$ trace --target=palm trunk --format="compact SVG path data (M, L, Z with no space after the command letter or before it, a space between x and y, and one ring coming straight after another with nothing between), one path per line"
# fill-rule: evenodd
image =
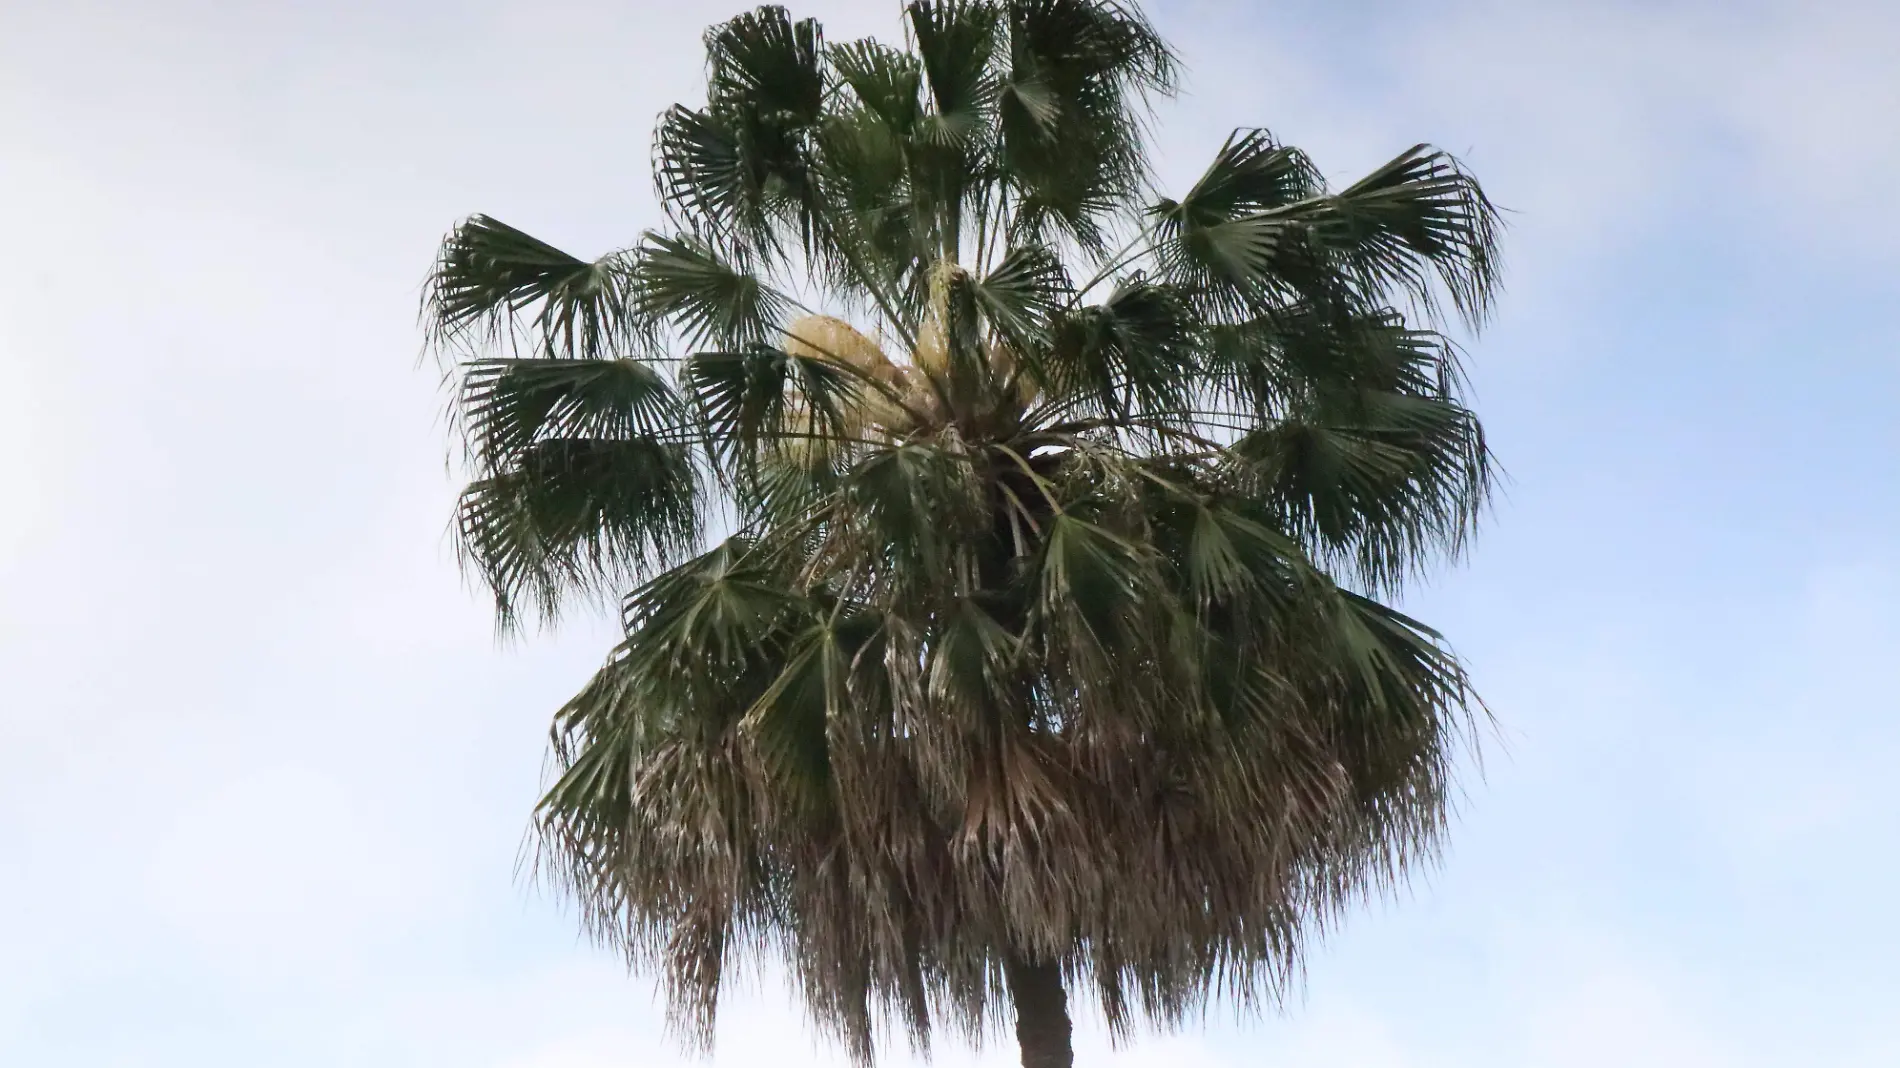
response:
M1016 1012L1016 1034L1020 1048L1022 1068L1072 1068L1071 1023L1066 1008L1066 995L1058 965L1038 964L1012 957L1005 962L1005 975Z

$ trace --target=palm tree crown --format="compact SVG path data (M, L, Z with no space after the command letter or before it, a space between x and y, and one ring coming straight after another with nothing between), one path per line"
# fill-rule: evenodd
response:
M708 31L707 103L660 118L653 166L669 223L628 249L586 262L483 215L446 238L425 301L425 319L460 363L458 418L475 478L460 499L459 540L508 621L556 612L569 596L624 592L625 641L554 720L558 776L537 810L545 869L573 894L591 930L663 973L676 1025L709 1040L722 979L739 962L781 957L817 1020L868 1061L886 1024L922 1045L938 1024L976 1036L1015 1006L1026 1063L1066 1064L1065 990L1093 991L1111 1028L1176 1023L1211 997L1274 998L1295 969L1304 932L1432 850L1444 816L1449 763L1474 703L1462 668L1431 630L1376 600L1464 544L1491 480L1480 424L1461 401L1454 347L1434 328L1445 305L1475 325L1495 290L1494 210L1447 155L1419 145L1344 190L1330 191L1308 158L1257 129L1236 132L1179 200L1151 195L1143 133L1149 102L1172 88L1176 58L1138 13L1111 0L926 0L905 8L905 47L825 40L818 25L769 6Z

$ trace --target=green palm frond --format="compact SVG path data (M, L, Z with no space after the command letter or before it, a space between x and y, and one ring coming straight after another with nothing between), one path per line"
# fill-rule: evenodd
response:
M1330 423L1287 420L1269 430L1253 432L1234 446L1233 458L1245 478L1279 511L1281 526L1303 539L1319 556L1354 567L1359 578L1371 588L1393 588L1419 563L1440 552L1457 553L1483 502L1488 463L1471 414L1445 401L1394 394L1362 397L1359 418Z
M925 90L933 106L932 122L921 132L924 142L947 147L983 134L989 113L994 106L998 86L993 63L1002 13L995 5L965 0L919 0L906 6L910 30L924 77Z
M1150 96L1172 91L1176 58L1138 12L1098 0L1042 0L1009 5L1010 54L999 114L999 170L1026 208L1011 229L1015 240L1061 235L1098 254L1104 250L1105 225L1124 202L1137 195L1148 173L1139 119Z
M486 215L475 215L452 232L444 242L425 292L423 315L435 342L444 345L477 345L505 340L513 343L525 335L537 355L591 357L625 343L635 322L627 305L624 263L616 254L588 263Z
M709 61L708 104L702 111L675 106L663 117L656 139L655 177L658 189L672 216L689 230L726 241L735 249L764 254L780 252L785 227L808 238L816 190L812 180L811 137L825 98L824 48L819 27L812 19L793 23L782 7L764 7L710 29L705 40Z
M1427 145L1417 145L1335 196L1318 200L1305 212L1289 206L1288 213L1304 216L1321 246L1341 257L1344 265L1369 290L1383 292L1398 288L1430 308L1432 291L1428 268L1450 296L1458 312L1474 324L1487 313L1498 284L1497 211L1455 159Z
M680 397L663 375L649 364L639 360L478 359L465 363L459 407L466 438L479 464L492 471L501 471L539 441L567 438L626 440L671 431L682 424L686 414Z
M1470 323L1483 317L1497 286L1497 212L1479 188L1450 157L1425 145L1416 146L1338 194L1318 191L1316 173L1297 153L1271 148L1261 133L1230 140L1191 194L1180 201L1163 200L1149 210L1159 223L1159 259L1171 281L1200 291L1218 312L1254 311L1294 300L1353 313L1382 306L1393 294L1410 299L1430 314L1441 287ZM1282 199L1301 190L1308 195Z
M1180 372L1198 361L1200 323L1177 291L1136 274L1122 282L1103 304L1081 308L1063 316L1036 372L1048 383L1051 404L1068 412L1084 411L1118 420L1144 416L1173 422L1192 409L1187 400L1194 381ZM1126 426L1139 429L1143 424L1130 420Z
M740 115L790 131L808 128L819 120L826 88L821 59L824 49L819 23L810 19L793 22L783 7L767 6L714 27L705 37L708 56L707 96L714 113Z
M714 234L739 234L744 242L763 243L770 239L770 206L758 166L742 148L741 133L728 122L699 109L675 106L662 115L654 140L654 174L656 190L672 218L683 227L696 232Z
M716 457L734 468L750 468L762 449L809 439L820 441L839 439L844 432L846 409L852 405L858 387L851 376L823 358L792 354L770 346L756 345L738 352L701 352L689 359L683 375Z
M689 235L670 236L649 233L633 256L633 302L643 316L672 325L687 346L736 346L761 343L774 336L791 306L789 301L753 273L727 261L714 247Z
M1047 338L1050 327L1073 290L1063 263L1048 247L1037 245L1007 249L987 275L973 285L973 293L985 317L1006 344L1019 353L1034 353Z
M828 58L835 76L852 91L857 101L893 135L903 137L914 132L923 114L921 96L923 74L922 65L916 56L871 39L864 39L831 47Z
M462 495L459 512L460 541L464 554L494 591L502 622L511 624L524 600L552 619L567 593L610 594L616 585L647 569L669 563L696 544L700 530L698 473L686 448L643 439L554 438L524 447L510 468L472 483Z
M445 239L422 309L431 337L460 363L456 413L471 476L456 528L468 568L492 589L504 624L624 590L624 641L554 720L555 779L537 809L544 872L578 902L589 931L662 977L675 1028L707 1042L730 969L780 956L818 1023L861 1063L898 1033L923 1049L943 1026L979 1038L1005 1014L1090 989L1117 1035L1144 1021L1175 1026L1216 997L1267 1005L1291 988L1309 934L1433 855L1457 754L1479 706L1463 667L1435 632L1381 601L1466 547L1489 497L1494 467L1445 319L1476 327L1499 289L1498 212L1457 160L1423 145L1335 191L1307 155L1258 128L1235 131L1188 191L1154 200L1147 154L1150 109L1174 89L1178 59L1133 6L1113 0L920 0L902 8L902 44L828 41L816 23L768 6L710 29L705 99L660 116L652 166L667 225L593 262L476 215ZM704 545L713 516L731 537Z

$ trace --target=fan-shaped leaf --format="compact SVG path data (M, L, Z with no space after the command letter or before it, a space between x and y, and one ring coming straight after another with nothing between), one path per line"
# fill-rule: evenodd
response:
M437 343L476 343L515 339L519 331L527 333L538 355L569 357L599 357L626 338L632 326L623 261L616 255L588 263L488 216L476 214L445 238L426 291L423 316Z
M542 360L479 360L465 365L460 410L470 447L490 471L503 469L536 442L552 438L629 439L679 428L687 412L670 383L651 365L633 360Z
M650 440L550 439L521 450L512 468L470 484L460 502L460 540L464 552L489 582L504 623L512 623L524 598L551 618L567 593L596 594L641 570L664 565L696 544L700 528L700 498L696 474L685 449Z

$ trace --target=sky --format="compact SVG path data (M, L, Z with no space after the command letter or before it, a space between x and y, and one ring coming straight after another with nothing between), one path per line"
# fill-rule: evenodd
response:
M648 2L0 0L0 1064L44 1066L591 1068L701 1064L668 1040L651 983L577 936L572 914L517 867L543 764L547 718L608 650L611 621L578 617L556 631L498 643L486 603L460 579L446 531L454 490L437 376L419 357L415 302L437 240L461 216L485 211L586 257L626 244L658 220L647 166L652 118L700 95L699 29L741 5ZM1187 1030L1110 1049L1095 1018L1079 1019L1080 1064L1332 1068L1872 1068L1900 1064L1895 765L1900 765L1899 352L1899 6L1868 1L1354 3L1155 0L1148 10L1185 59L1186 89L1156 120L1162 184L1184 189L1233 126L1266 126L1344 182L1423 140L1459 153L1509 215L1506 292L1490 328L1468 342L1477 403L1510 481L1469 558L1408 598L1465 656L1498 724L1464 777L1450 849L1436 870L1350 916L1315 947L1298 997L1260 1018L1219 1010ZM728 1000L712 1065L841 1066L768 972ZM837 38L898 33L896 2L798 4ZM1011 1065L1011 1049L942 1046L935 1064Z

